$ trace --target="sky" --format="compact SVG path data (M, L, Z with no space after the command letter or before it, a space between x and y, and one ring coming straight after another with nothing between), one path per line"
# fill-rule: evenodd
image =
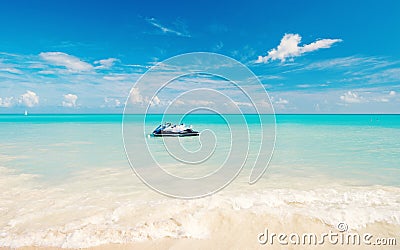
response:
M217 53L234 59L249 68L257 77L268 94L276 113L400 113L400 31L400 1L244 1L79 1L72 0L50 1L15 1L0 1L0 113L22 113L27 110L31 113L122 113L129 93L139 79L154 66L169 58L186 53L199 52ZM173 88L167 89L150 103L160 113L176 96L176 88L184 81L186 90L192 88L193 79L183 80ZM142 85L130 93L135 95L133 105L143 105L150 97L145 95L147 86ZM186 105L218 106L218 102L208 100L210 96L198 94L195 100L186 101ZM197 83L207 82L210 87L210 78L200 77ZM244 100L237 99L236 103L246 107ZM223 89L216 80L213 87Z

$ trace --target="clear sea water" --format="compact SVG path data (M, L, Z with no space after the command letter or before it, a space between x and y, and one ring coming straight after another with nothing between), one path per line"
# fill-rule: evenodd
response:
M167 237L205 238L209 234L210 228L205 219L208 212L217 210L226 216L234 216L234 211L241 210L251 213L261 213L279 218L283 215L299 214L306 219L317 219L330 226L340 221L345 221L354 229L384 222L399 228L400 218L400 115L276 115L276 146L268 170L254 186L247 183L249 170L245 168L242 174L227 188L211 197L190 201L183 201L165 197L151 190L136 177L130 167L124 149L121 129L122 115L0 115L0 246L35 246L84 247L110 243L123 243ZM185 121L198 130L210 129L217 135L226 136L226 125L219 117L212 115L195 115ZM179 164L173 164L165 150L158 146L162 141L156 138L146 138L157 149L153 152L164 161L169 171L180 173ZM156 127L162 118L159 114L147 117L150 127ZM254 115L245 115L250 129L256 129L258 121ZM131 115L131 122L139 128L144 117ZM198 139L187 138L182 141L188 146L198 145ZM241 124L233 122L230 126L235 126L245 134L247 129ZM172 115L166 118L173 122L179 122L179 116ZM180 223L171 223L167 218L172 218ZM227 136L217 141L222 145ZM222 159L216 152L217 162ZM256 156L250 152L250 158ZM223 146L217 150L225 150Z

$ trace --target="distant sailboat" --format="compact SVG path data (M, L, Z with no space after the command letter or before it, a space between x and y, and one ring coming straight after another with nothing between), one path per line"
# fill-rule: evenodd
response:
M28 114L27 110L25 110L24 115L27 116Z

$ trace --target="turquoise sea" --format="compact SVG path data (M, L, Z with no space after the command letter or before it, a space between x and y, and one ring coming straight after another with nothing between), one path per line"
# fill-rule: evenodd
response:
M317 220L331 226L343 221L355 230L382 222L394 227L392 234L398 235L400 220L400 115L276 115L276 141L273 155L267 170L261 179L253 185L248 184L250 168L246 166L238 177L224 190L206 198L195 200L181 200L166 197L148 188L133 172L126 157L122 136L122 115L0 115L0 243L0 247L38 246L85 247L111 243L125 243L163 238L207 238L210 233L207 212L219 210L223 221L238 210L251 214L261 213L275 220L296 214L306 220ZM194 115L186 118L185 123L192 125L194 129L212 131L218 139L214 158L204 164L209 172L223 160L223 156L229 149L226 142L231 136L223 119L215 115ZM199 169L183 169L180 163L175 163L161 145L163 141L158 138L146 137L147 142L168 171L175 173L191 174ZM256 115L245 115L247 127L235 120L236 115L229 115L231 121L229 125L239 136L236 142L245 143L247 130L256 130L260 124ZM162 120L162 115L148 115L145 136L152 131L147 128L156 127ZM143 117L138 115L129 115L130 128L142 129ZM181 143L186 147L199 147L199 138L181 138ZM175 123L180 122L180 115L169 115L165 119ZM256 157L256 152L250 151L249 158ZM171 223L171 218L180 223Z

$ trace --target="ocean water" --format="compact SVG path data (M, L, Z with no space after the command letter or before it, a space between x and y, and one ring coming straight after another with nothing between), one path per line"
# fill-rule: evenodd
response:
M142 182L131 169L126 155L122 138L122 115L0 115L0 247L47 246L80 248L112 243L128 243L169 238L207 239L219 234L218 229L227 223L227 228L232 228L231 238L236 238L234 230L239 225L244 230L260 230L268 224L283 228L289 224L295 229L305 224L312 225L317 221L330 229L342 221L353 230L372 228L376 232L399 237L400 224L400 115L276 115L276 140L273 155L267 170L259 181L252 185L248 184L251 165L246 165L235 180L223 190L215 194L201 199L183 200L166 197L152 190ZM230 115L229 127L222 118L214 115L196 115L186 118L185 123L191 124L200 131L212 131L216 137L215 150L211 158L200 166L186 167L167 153L162 139L145 136L164 118L160 115L149 115L143 133L150 149L165 170L173 174L189 177L212 173L223 163L231 142L242 144L248 143L247 131L251 131L248 162L257 158L257 152L253 147L258 141L260 123L256 115L245 115L245 125L234 115ZM195 152L207 143L196 138L179 138L185 149ZM143 117L132 115L129 119L131 129L142 129ZM172 114L164 119L179 123L180 116ZM246 218L245 223L237 218Z

